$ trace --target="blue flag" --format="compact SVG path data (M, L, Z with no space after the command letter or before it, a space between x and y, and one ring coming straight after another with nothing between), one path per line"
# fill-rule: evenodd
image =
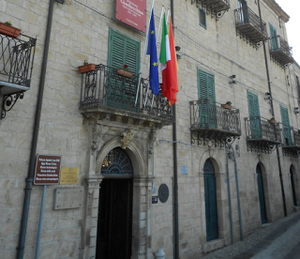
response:
M147 54L150 55L150 72L149 76L150 86L152 91L155 96L159 93L159 84L158 67L157 52L156 43L155 28L155 24L153 10L152 11L150 21L149 31L148 36L148 41Z

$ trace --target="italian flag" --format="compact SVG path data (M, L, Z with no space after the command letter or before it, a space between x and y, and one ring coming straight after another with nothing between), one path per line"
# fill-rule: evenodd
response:
M160 58L162 74L162 95L166 97L169 101L170 105L173 105L176 101L176 93L178 92L177 69L177 62L175 53L175 49L173 37L172 24L170 17L169 29L169 33L168 35L167 23L166 25L165 13L163 19L162 33L161 50L160 54Z

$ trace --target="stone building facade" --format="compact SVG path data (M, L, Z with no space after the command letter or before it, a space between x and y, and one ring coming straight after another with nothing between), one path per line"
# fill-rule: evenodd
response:
M24 193L28 191L29 169L36 154L62 155L61 167L79 170L77 184L47 186L39 248L39 258L154 258L159 249L163 249L167 258L197 258L208 252L237 241L261 226L291 213L300 202L300 182L298 153L300 149L298 109L300 97L299 66L292 58L287 41L286 23L290 18L274 0L221 0L214 6L203 0L156 0L154 6L158 45L160 49L161 34L158 30L162 5L172 12L175 45L177 46L179 90L175 110L169 107L166 99L160 95L154 98L147 90L148 84L149 56L145 60L140 81L138 75L147 35L115 19L116 1L102 0L67 0L62 2L28 0L24 1L0 0L1 22L12 20L14 26L23 30L19 38L27 52L29 39L35 39L32 75L29 68L30 87L18 88L21 83L10 79L8 69L14 66L7 61L9 49L0 49L0 90L2 106L0 128L0 249L3 258L34 258L36 251L43 186L33 185L29 198L28 219L24 222ZM82 202L76 207L57 209L53 205L64 201L57 191L64 191ZM78 74L78 68L84 60L96 65L94 72ZM117 68L129 63L129 70L135 74L134 79L115 74ZM43 75L44 51L47 45L47 27L51 30L46 70ZM1 35L1 46L17 46L17 39ZM152 1L147 1L145 14L148 22ZM141 92L136 106L133 105L138 85ZM25 91L23 98L19 95L8 98L10 91L18 94ZM229 111L223 105L229 100L233 108ZM44 87L42 98L38 96L43 83ZM41 111L37 126L37 110ZM22 233L26 235L22 247ZM36 147L32 144L36 134ZM37 105L42 99L41 110ZM273 114L276 122L270 122ZM52 14L52 23L47 25ZM131 5L135 1L124 1Z

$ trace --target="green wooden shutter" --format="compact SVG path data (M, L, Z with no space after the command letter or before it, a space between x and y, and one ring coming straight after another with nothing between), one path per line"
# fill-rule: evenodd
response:
M256 171L257 175L257 180L259 196L260 210L261 214L261 218L262 224L267 223L266 207L265 202L264 190L263 183L262 172L260 166L261 165L257 165Z
M252 139L262 138L261 137L261 129L260 112L259 107L258 96L250 92L248 92L248 103L250 122L251 135Z
M273 51L278 49L278 45L277 36L276 28L269 23L270 32L271 42L272 49Z
M125 64L128 66L128 70L136 76L138 75L139 71L140 43L114 30L110 29L109 33L108 56L108 61L107 63L109 68L115 68L113 69L123 68ZM134 105L136 94L137 82L134 86L132 82L128 83L125 79L117 78L113 76L112 72L109 73L112 75L107 78L107 105L116 107L122 109L131 109ZM138 113L138 108L133 109Z
M132 72L136 75L139 73L139 67L140 47L140 43L121 34L111 29L110 28L109 37L108 60L108 66L115 68L123 68L124 64L128 65L128 70Z
M285 144L290 146L293 145L292 140L290 124L289 120L288 109L281 106L280 105L281 110L281 114L283 127L284 143Z
M201 104L199 105L199 109L200 123L203 127L216 128L217 126L216 108L215 101L215 92L214 75L208 73L199 69L198 70L198 92L199 100L202 100Z

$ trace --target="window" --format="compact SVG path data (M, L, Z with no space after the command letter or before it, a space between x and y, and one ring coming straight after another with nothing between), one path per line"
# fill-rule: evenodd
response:
M282 122L284 139L284 144L290 146L294 143L292 143L292 138L290 125L289 118L288 109L281 106L280 105L281 113Z
M197 73L198 75L198 96L201 101L199 106L199 110L200 122L203 128L204 127L213 128L217 128L217 120L215 100L215 90L214 75L208 73L202 70L198 69Z
M205 11L199 8L199 24L206 29L206 15Z
M248 97L248 105L250 121L251 138L253 139L257 139L261 138L261 127L260 114L258 97L257 95L250 92L247 93Z
M296 80L296 85L298 93L298 102L300 102L300 85L298 76L295 76Z
M114 30L110 29L109 36L108 60L108 66L115 68L123 68L124 64L128 65L128 70L132 72L136 75L139 73L140 46L140 43Z
M272 51L278 50L277 34L276 29L273 25L269 23L270 30L270 34L271 42Z

